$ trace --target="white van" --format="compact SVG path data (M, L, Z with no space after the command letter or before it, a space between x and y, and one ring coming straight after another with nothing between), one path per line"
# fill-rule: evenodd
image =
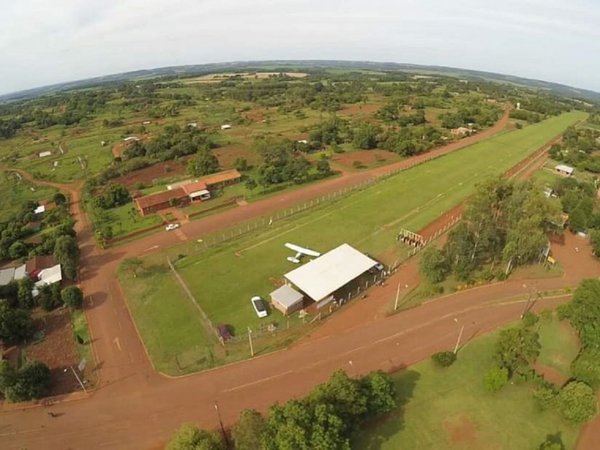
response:
M251 302L256 313L259 318L262 318L267 317L268 313L264 300L259 296L255 296L251 298Z

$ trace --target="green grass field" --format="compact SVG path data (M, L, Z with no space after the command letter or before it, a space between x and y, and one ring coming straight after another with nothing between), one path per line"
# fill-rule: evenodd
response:
M541 319L539 328L540 341L542 345L542 349L538 361L549 367L551 367L566 377L570 377L570 365L577 355L579 351L579 341L575 332L566 322L560 322L556 320L547 320Z
M18 178L14 173L4 172L0 172L0 191L2 194L0 197L0 222L8 220L18 211L23 203L30 200L34 201L51 200L53 196L57 191L53 188L41 186L34 186L24 180Z
M122 206L106 210L102 210L100 214L92 212L91 217L94 223L94 226L98 229L105 225L110 226L113 232L114 237L124 236L136 231L152 227L161 223L162 219L158 214L154 214L142 217L136 209L132 202L122 205Z
M535 450L550 435L560 434L565 449L574 449L579 428L564 422L555 411L549 410L541 412L536 408L532 396L532 386L528 384L509 384L499 393L491 393L484 389L482 375L493 366L492 354L497 332L475 340L459 351L457 362L448 369L437 368L429 359L393 376L399 393L399 409L386 418L364 430L352 446L357 450L386 450L407 449L429 450L490 449ZM560 323L554 321L547 324L547 330L556 330L555 343L570 342L570 337ZM565 360L573 356L570 344L555 346L551 351ZM547 346L549 341L542 339L543 346ZM542 352L550 351L543 347Z
M284 273L295 267L285 259L291 253L282 245L289 241L325 252L345 242L390 264L397 258L406 256L406 249L396 244L395 235L400 227L418 230L440 215L465 199L479 182L501 174L561 132L568 126L585 117L584 113L569 113L524 129L500 134L493 138L401 173L342 199L277 222L271 228L233 240L208 250L201 250L197 243L189 242L166 251L173 259L179 255L188 255L176 262L176 267L213 322L229 324L236 330L245 330L247 326L256 327L266 322L256 317L249 300L252 295L263 295L266 299ZM187 308L188 299L171 292L169 303L161 306L173 310L170 314L176 315L178 310ZM176 322L158 322L153 325L155 333L169 333L168 329L180 325ZM149 264L165 264L166 254L160 253L147 258ZM121 282L126 286L142 282L124 275ZM282 317L276 310L267 321L281 322ZM131 304L133 297L136 293L127 293ZM189 346L200 345L204 342L199 340ZM146 340L146 346L151 347L153 343Z

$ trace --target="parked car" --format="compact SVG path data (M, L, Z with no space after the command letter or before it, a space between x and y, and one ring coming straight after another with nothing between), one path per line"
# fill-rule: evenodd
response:
M256 313L259 318L263 318L268 316L268 311L265 303L263 299L259 296L255 296L251 298L251 302Z
M169 231L174 230L180 227L180 224L176 223L169 223L165 228L166 231Z
M223 341L227 341L231 339L232 335L229 326L225 324L218 324L217 327L218 332Z

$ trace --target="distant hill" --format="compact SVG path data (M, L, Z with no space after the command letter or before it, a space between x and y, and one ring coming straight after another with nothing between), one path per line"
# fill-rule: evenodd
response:
M445 75L474 80L484 80L515 84L549 92L559 95L593 102L600 103L600 93L556 83L502 74L474 70L437 66L432 66L385 62L319 60L296 60L290 61L274 60L272 61L244 61L167 67L134 71L57 84L17 92L0 96L0 103L31 98L55 92L84 88L126 81L146 79L167 76L188 76L227 71L256 70L265 70L274 71L294 69L323 69L332 68L356 70L376 70L414 72Z

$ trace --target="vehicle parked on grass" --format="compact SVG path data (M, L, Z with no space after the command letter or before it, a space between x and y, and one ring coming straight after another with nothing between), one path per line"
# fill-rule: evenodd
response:
M268 313L265 302L264 301L260 296L255 296L251 298L251 302L256 313L259 318L262 318L267 317Z

